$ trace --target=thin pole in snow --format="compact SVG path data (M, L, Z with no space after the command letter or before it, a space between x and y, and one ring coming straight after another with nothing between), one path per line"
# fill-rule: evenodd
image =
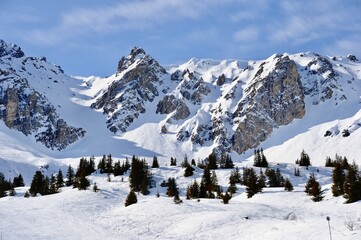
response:
M328 216L327 215L326 219L328 222L329 232L330 236L330 240L332 240L331 230L330 225L330 217Z

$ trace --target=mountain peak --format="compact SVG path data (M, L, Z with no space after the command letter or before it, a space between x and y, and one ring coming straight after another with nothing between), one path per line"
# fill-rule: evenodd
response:
M9 44L4 41L0 39L0 57L6 56L8 55L12 57L19 58L23 57L25 55L23 51L22 51L20 47L14 44Z
M126 69L138 60L144 59L146 57L150 58L150 57L142 48L138 47L133 47L129 55L125 57L122 57L119 62L118 65L117 73L119 73Z

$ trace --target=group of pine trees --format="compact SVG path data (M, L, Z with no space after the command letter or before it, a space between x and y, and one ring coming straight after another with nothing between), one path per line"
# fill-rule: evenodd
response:
M23 178L21 174L18 175L18 177L14 177L13 181L12 179L6 180L4 174L0 172L0 198L4 197L8 195L13 196L16 194L15 188L17 187L21 187L25 186Z
M60 169L57 175L58 176L52 175L51 178L50 178L46 176L40 171L36 171L34 175L31 183L30 188L26 194L25 197L29 196L29 194L34 197L38 194L45 195L53 194L58 193L60 188L63 187L64 183L63 176L61 171Z
M331 158L326 158L326 166L333 167L332 178L333 181L331 189L332 189L333 196L342 196L346 199L346 203L352 203L361 200L361 174L360 176L358 165L354 162L351 164L349 164L346 157L341 157L336 155L334 160L329 159Z
M133 155L131 162L130 172L129 177L130 188L130 192L127 197L125 201L125 206L128 206L137 202L137 198L135 192L140 192L144 195L148 195L149 193L149 188L152 188L154 184L152 180L152 176L147 162L145 159L142 160L138 158ZM157 159L153 157L153 164L154 166L154 161Z

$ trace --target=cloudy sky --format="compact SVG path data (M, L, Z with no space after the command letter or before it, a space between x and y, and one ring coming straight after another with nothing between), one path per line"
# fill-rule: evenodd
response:
M193 57L200 58L257 60L266 58L275 53L293 53L311 51L329 55L344 55L352 53L361 58L361 0L355 0L244 0L84 0L69 1L51 0L0 0L0 39L19 45L28 56L46 56L49 62L62 66L66 73L73 75L89 75L108 76L115 72L118 60L124 55L128 54L133 46L140 46L163 65L183 63Z

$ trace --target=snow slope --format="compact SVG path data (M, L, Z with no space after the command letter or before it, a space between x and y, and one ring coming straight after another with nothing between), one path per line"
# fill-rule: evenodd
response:
M158 187L151 190L150 195L146 196L138 195L138 203L124 208L124 202L129 190L128 176L112 177L112 181L108 183L106 174L95 174L90 177L91 182L96 182L101 190L96 193L92 191L81 191L67 187L63 188L61 193L57 194L26 199L22 197L26 187L16 189L18 196L1 198L0 203L1 208L0 229L3 239L148 239L219 239L220 235L224 239L329 239L329 233L326 216L331 218L331 229L333 239L345 239L354 240L359 239L361 232L361 207L360 202L345 205L343 197L333 198L330 189L330 168L319 168L319 172L314 171L317 168L301 169L302 178L293 176L293 164L288 164L277 165L285 176L289 176L295 187L294 192L284 192L282 188L265 188L263 193L255 195L252 199L247 199L244 187L239 186L238 193L233 197L227 206L217 199L185 200L184 193L186 186L196 177L199 181L202 171L198 168L195 175L189 179L185 179L182 175L184 170L179 167L162 167L152 171L158 184L169 176L175 177L179 186L183 203L179 205L173 204L173 199L165 196L165 188ZM322 202L315 203L303 192L305 181L311 172L315 172L317 179L321 182L326 193L325 198ZM220 184L225 188L228 184L226 179L229 175L229 170L216 170ZM350 231L345 222L349 222L355 224L355 229ZM160 191L160 198L155 197L156 191Z

